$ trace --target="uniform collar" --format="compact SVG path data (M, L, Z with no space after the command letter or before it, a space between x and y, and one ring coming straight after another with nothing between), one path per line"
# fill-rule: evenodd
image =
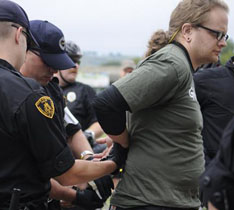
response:
M190 67L192 73L195 73L195 71L192 64L191 59L187 50L182 44L176 41L174 41L171 43L177 46L184 51L185 54L188 60Z
M16 69L8 62L7 61L0 58L0 66L4 68L4 69L16 71Z

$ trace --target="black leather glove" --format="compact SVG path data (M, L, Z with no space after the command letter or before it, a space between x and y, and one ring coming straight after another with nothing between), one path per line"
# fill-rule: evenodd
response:
M127 158L128 150L128 148L123 148L120 144L116 143L115 142L108 156L107 157L108 160L111 160L115 162L118 168L118 169L122 168L122 167L125 163Z
M77 189L76 195L76 199L71 203L78 206L79 206L85 209L94 210L94 209L103 207L103 205L104 201L98 197L98 196L95 191L90 188L86 188L88 189L82 190Z
M108 156L102 159L101 160L101 161L110 160L114 161L116 164L117 165L117 169L113 172L111 173L114 175L118 174L121 168L122 169L123 169L127 158L128 150L130 149L126 148L123 148L120 144L116 143L115 142Z
M105 175L107 176L104 176L98 179L94 180L94 182L96 185L99 192L101 196L103 201L106 201L109 196L110 196L112 192L111 189L114 189L114 184L110 175Z

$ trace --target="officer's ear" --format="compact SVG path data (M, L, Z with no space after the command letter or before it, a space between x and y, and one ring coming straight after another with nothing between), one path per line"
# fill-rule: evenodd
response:
M15 28L16 31L15 32L15 40L18 45L20 43L20 39L24 38L23 35L24 37L22 30L23 32L23 28L21 27Z

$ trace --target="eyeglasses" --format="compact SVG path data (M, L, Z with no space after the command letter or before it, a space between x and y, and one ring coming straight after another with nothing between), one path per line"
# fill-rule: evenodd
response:
M32 43L31 37L28 32L27 32L23 30L22 31L22 32L26 38L27 44L27 51L31 46L31 41ZM17 29L21 26L18 26L14 24L13 24L10 26L17 28Z
M81 62L79 58L74 57L70 57L73 62L78 64L79 66Z
M226 34L222 32L208 28L202 25L199 24L197 25L196 26L204 29L216 35L216 39L219 41L221 41L223 38L226 42L229 36Z

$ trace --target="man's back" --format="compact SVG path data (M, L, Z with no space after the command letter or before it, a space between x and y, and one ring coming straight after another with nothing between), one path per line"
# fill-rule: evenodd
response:
M198 72L194 74L194 78L197 97L200 104L203 116L204 126L202 133L204 141L204 146L206 157L207 165L215 155L219 147L220 140L222 136L224 129L228 123L232 118L234 114L234 102L233 98L234 92L234 66L231 59L224 67L219 67L204 69L199 70Z

